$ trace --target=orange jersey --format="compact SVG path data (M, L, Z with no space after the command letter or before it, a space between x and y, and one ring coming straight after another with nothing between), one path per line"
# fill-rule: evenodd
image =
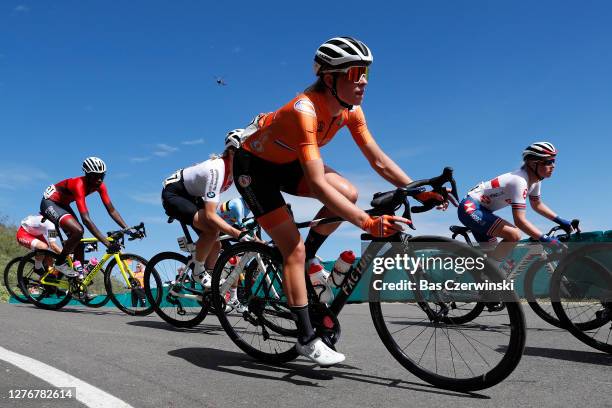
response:
M262 159L275 163L282 164L297 160L304 162L321 158L318 148L328 143L343 126L348 127L355 142L360 146L370 143L373 139L367 127L362 108L356 105L352 110L344 109L338 116L332 117L328 110L323 94L309 92L301 94L275 112L260 115L256 131L247 137L241 147Z

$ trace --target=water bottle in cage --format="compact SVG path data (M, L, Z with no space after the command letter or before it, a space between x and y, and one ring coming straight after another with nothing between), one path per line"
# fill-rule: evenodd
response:
M92 272L93 270L99 262L97 258L95 257L91 257L85 268L85 273L86 275Z
M73 263L73 269L78 273L78 277L79 279L83 279L84 275L84 272L83 267L80 261L76 260Z
M332 291L327 282L330 275L317 260L314 260L309 267L308 275L320 301L323 303L330 304L333 300L334 296Z
M342 283L344 279L346 274L350 269L356 258L354 252L350 250L347 250L342 252L334 264L328 283L331 288L335 288L339 287Z

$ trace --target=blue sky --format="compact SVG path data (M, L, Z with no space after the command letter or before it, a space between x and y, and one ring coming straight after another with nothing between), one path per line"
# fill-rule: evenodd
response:
M3 1L0 5L0 157L0 213L14 222L37 210L41 195L46 185L80 174L81 159L92 154L104 158L110 169L106 180L114 203L129 224L146 221L150 237L127 248L147 256L163 250L175 250L179 225L166 225L159 199L162 179L176 169L206 159L210 153L221 151L224 132L247 124L256 113L275 110L312 82L312 57L317 46L330 37L350 34L366 42L374 53L374 63L363 107L370 129L379 144L414 179L436 176L446 164L454 167L461 194L478 182L519 167L521 149L532 141L551 140L560 150L556 173L543 184L543 199L564 218L580 218L589 230L612 229L608 172L612 109L612 5L604 1L473 1L339 2L256 2L146 1L112 2L100 1ZM360 206L366 207L371 193L391 187L374 174L345 130L322 150L324 161L349 178L361 191ZM456 211L434 212L413 217L420 234L444 233L448 225L456 222ZM320 253L326 260L346 248L359 249L358 229L345 225ZM103 231L115 227L94 194L87 200L94 220ZM317 211L316 201L291 199L301 220ZM531 212L527 213L541 228L549 224ZM223 76L228 86L216 86L215 76Z

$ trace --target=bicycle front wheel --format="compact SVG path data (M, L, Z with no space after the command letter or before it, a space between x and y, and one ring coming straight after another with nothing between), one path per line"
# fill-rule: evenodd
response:
M374 325L383 343L396 360L416 376L435 386L456 391L475 391L490 387L502 381L516 368L522 356L526 333L524 316L517 297L512 291L503 293L491 292L483 293L484 282L503 282L502 274L487 261L482 270L457 270L458 261L468 259L483 259L482 254L471 247L453 240L440 237L424 236L410 239L407 244L392 248L381 256L390 257L407 255L414 259L443 259L445 263L423 264L412 272L405 269L387 270L383 274L373 275L370 287L370 310ZM412 282L414 290L386 292L371 288L384 288L385 283ZM481 310L471 316L472 320L465 322L466 313L461 309L455 319L456 308L453 304L471 305L470 310ZM504 308L491 313L477 305L493 301L503 302ZM470 289L454 290L456 283ZM441 265L450 265L450 270Z
M156 314L173 326L183 328L191 328L201 323L207 315L210 303L208 298L203 299L203 292L196 289L196 283L191 279L192 272L188 265L188 258L178 253L170 252L162 252L150 259L146 267L144 275L144 288L148 300L154 307Z
M104 281L106 290L111 300L115 306L128 315L137 316L145 316L153 312L154 308L145 295L144 287L140 281L131 277L129 271L132 275L136 269L137 263L147 266L147 260L139 255L123 253L119 255L125 270L125 275L121 270L115 258L110 261L104 272Z
M578 250L563 260L551 278L551 296L554 300L553 307L563 327L582 342L598 350L612 354L612 273L609 268L609 255L612 248L612 244L596 244Z
M235 344L246 353L259 360L274 364L284 363L293 360L298 356L295 347L297 336L296 325L288 306L286 297L282 290L282 258L277 249L260 243L248 242L236 244L222 252L215 266L212 277L212 297L215 310L224 311L230 287L236 287L238 300L244 309L230 313L217 313L218 318L225 331Z

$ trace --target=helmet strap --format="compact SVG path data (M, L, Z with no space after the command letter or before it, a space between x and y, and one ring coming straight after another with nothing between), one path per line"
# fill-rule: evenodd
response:
M349 109L349 110L353 108L353 105L351 105L340 99L338 95L337 94L337 74L334 73L333 75L332 73L333 81L332 87L329 87L325 81L323 81L325 85L330 91L335 98L342 107Z
M541 181L545 178L540 176L538 171L539 169L539 163L536 161L535 167L530 167L527 163L527 166L534 174L539 181Z

